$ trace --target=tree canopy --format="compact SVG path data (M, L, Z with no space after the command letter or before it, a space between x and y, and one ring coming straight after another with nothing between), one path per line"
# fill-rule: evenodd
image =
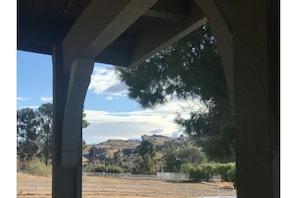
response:
M138 147L138 152L140 156L136 162L136 166L134 170L134 173L139 174L137 173L146 174L155 174L157 171L156 149L156 147L153 143L148 140L143 140L139 146Z
M181 113L185 109L182 109L176 118L176 122L184 128L184 132L190 136L197 143L210 158L220 160L229 157L234 150L234 119L231 115L227 87L223 69L216 45L216 41L208 25L206 24L180 40L146 60L145 62L132 68L128 68L118 67L117 70L121 80L125 82L129 88L128 96L135 100L145 108L152 108L160 104L164 104L173 98L186 99L198 99L192 105L197 108L184 107L190 110L190 117L184 118Z
M50 102L42 105L35 110L31 108L25 108L17 110L17 153L21 168L25 168L26 163L35 157L41 158L45 162L46 166L52 158L53 148L53 106ZM86 115L83 110L82 115L82 127L85 128L89 126L89 122L85 119ZM86 147L84 139L82 141L82 150Z

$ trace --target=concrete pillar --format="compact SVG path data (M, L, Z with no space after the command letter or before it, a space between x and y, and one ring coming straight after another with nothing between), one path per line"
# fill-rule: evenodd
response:
M87 88L89 79L81 79L77 69L82 67L85 65L77 65L68 72L65 71L63 65L63 57L61 47L61 45L56 45L53 54L53 107L54 117L53 121L54 125L53 142L54 142L52 188L52 198L81 198L82 194L82 147L81 143L82 137L82 113L83 103ZM90 69L92 65L88 64L85 69L90 73L87 75L83 75L84 78L90 76L91 71ZM83 80L83 84L79 82ZM76 126L72 128L70 125Z
M278 96L279 90L278 85L279 65L277 61L278 52L277 48L278 44L278 34L273 32L278 32L277 25L269 25L269 22L277 24L273 19L277 19L277 6L271 6L272 12L268 10L268 3L263 0L245 0L241 1L233 1L233 6L234 22L232 28L233 32L234 50L234 85L237 132L237 157L237 174L238 188L237 192L238 198L267 198L278 197L279 187L278 185L279 175L277 168L279 164L279 130L278 126L279 106L279 101Z

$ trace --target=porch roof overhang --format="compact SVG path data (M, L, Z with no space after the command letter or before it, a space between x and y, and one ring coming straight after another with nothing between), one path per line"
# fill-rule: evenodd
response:
M64 0L60 1L54 0L18 0L17 4L18 8L17 29L17 49L20 50L51 55L54 46L58 43L62 43L65 62L64 67L68 71L76 57L86 57L95 59L95 62L105 63L120 66L130 66L140 63L161 49L196 29L207 21L203 13L194 1L190 0L80 0Z

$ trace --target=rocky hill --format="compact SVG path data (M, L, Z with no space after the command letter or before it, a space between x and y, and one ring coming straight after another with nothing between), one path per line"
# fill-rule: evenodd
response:
M96 163L96 166L105 164L107 160L113 159L116 155L121 158L121 166L128 171L132 169L134 165L134 163L138 156L137 151L138 146L141 144L141 141L131 140L124 140L113 139L94 145L88 145L84 151L83 156L88 159L89 163L93 164ZM144 135L140 138L143 140L148 140L152 142L156 146L157 152L156 156L158 159L162 157L163 150L170 144L173 144L177 149L181 149L187 147L189 147L193 145L189 138L182 136L178 138L173 138L165 136L157 135L147 136L149 135Z

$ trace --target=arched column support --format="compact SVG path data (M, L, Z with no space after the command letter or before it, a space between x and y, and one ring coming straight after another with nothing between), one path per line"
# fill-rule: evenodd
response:
M53 111L54 115L53 122L54 125L53 138L54 147L53 152L52 198L81 198L82 194L82 148L81 144L82 138L82 112L85 95L90 81L90 77L93 67L94 62L93 59L85 58L77 58L74 62L69 70L64 70L63 63L64 58L63 56L61 44L57 44L53 51Z
M90 78L93 68L94 63L94 59L88 58L77 58L73 63L70 72L70 76L67 95L64 115L64 119L62 133L62 146L61 163L62 167L77 167L77 161L82 162L78 159L81 154L81 140L82 118L82 113L84 101L87 89L90 82Z
M261 0L254 0L232 1L232 22L228 21L232 28L232 33L223 17L225 13L220 13L221 7L212 0L195 0L207 18L214 34L216 38L225 73L230 98L231 106L236 116L236 150L237 172L237 197L242 198L248 197L264 198L279 197L279 167L280 151L279 144L280 135L279 128L279 37L279 0L273 0L269 1Z
M206 17L211 27L211 29L216 39L218 49L221 59L224 71L226 81L228 89L229 98L231 109L232 114L235 114L234 99L234 91L233 62L233 40L231 31L216 4L213 0L194 0L199 6Z

